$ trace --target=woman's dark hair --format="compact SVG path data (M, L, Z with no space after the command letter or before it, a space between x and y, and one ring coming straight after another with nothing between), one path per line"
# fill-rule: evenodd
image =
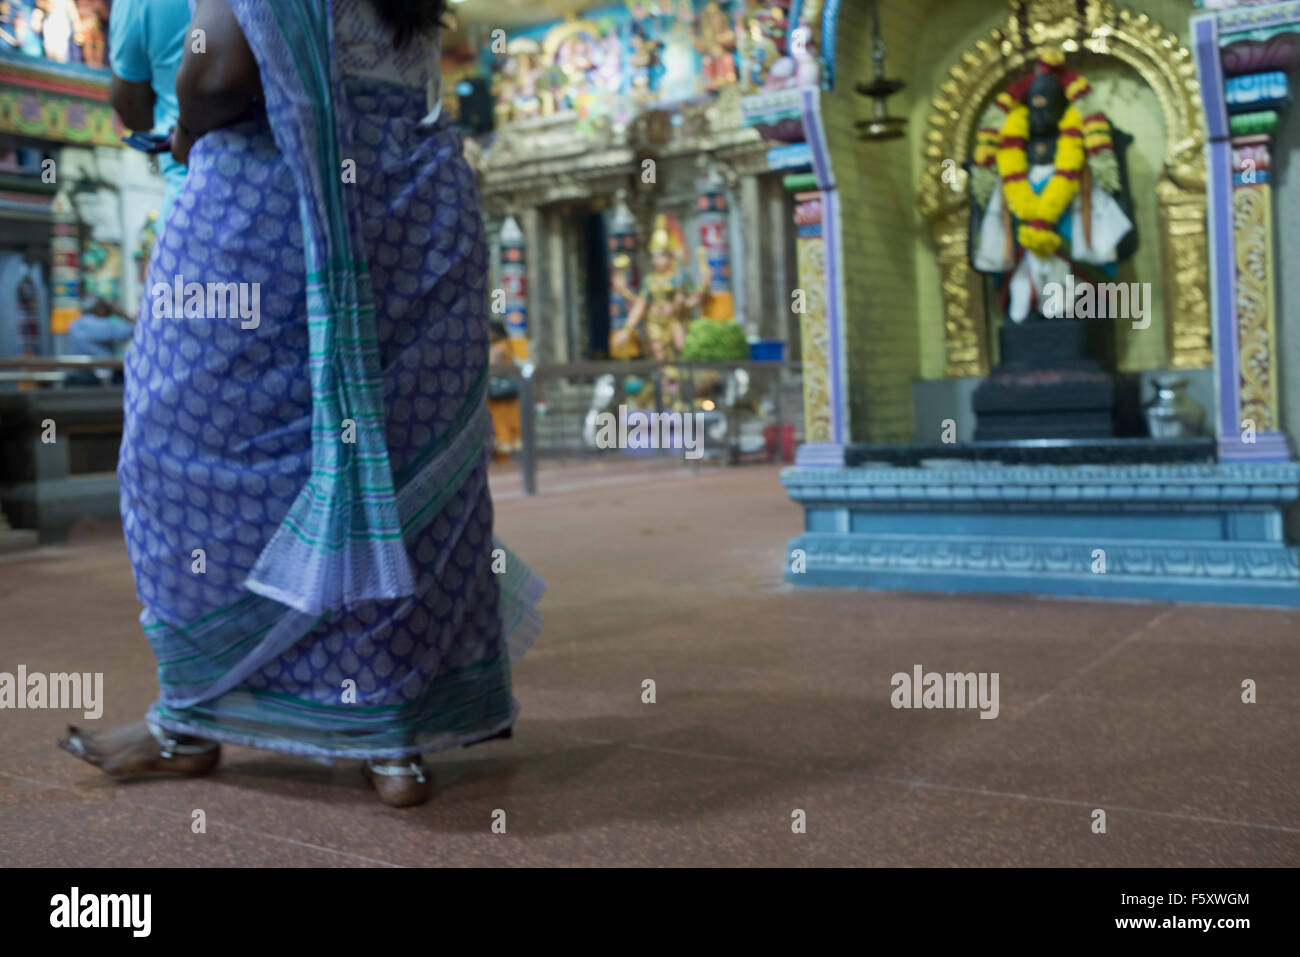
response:
M446 9L446 0L368 0L382 19L393 31L394 45L399 50L418 35L429 33L441 25Z

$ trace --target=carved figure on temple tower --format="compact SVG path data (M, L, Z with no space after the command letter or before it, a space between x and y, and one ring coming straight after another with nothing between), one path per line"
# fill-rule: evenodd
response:
M751 90L763 87L773 67L784 54L787 3L780 0L766 0L753 4L744 21L745 28L740 46L741 57L744 64L744 81L746 89Z
M495 74L493 82L494 110L494 123L498 128L514 120L514 101L517 91L517 87L513 74L505 69Z
M708 89L713 90L735 83L738 79L736 61L737 36L730 19L715 0L709 0L700 17L700 29L697 48L702 57L702 71Z
M597 58L594 82L603 93L615 94L619 92L622 79L622 47L617 28L611 25L605 28L605 32L599 41L596 54Z
M661 69L660 54L662 44L651 37L646 28L639 23L634 22L631 27L630 42L632 51L630 61L631 69L631 88L633 100L639 105L644 105L654 101L657 91L659 70Z
M1073 302L1065 304L1055 290L1077 288L1113 276L1122 245L1133 229L1110 124L1093 100L1087 79L1064 68L1062 56L1040 62L1035 73L1016 80L983 114L971 171L971 186L977 217L972 229L972 257L976 270L1001 276L1001 292L1008 317L1018 324L1032 317L1052 319L1075 315Z
M790 53L796 65L796 81L798 86L816 86L820 84L821 72L819 53L821 46L821 21L823 0L806 0L800 15L799 22L791 36Z
M551 110L544 104L543 112L583 109L596 85L596 73L597 61L601 53L599 25L592 21L571 19L552 28L546 35L541 44L541 57L551 101Z
M25 55L39 57L43 55L41 28L44 12L26 0L16 0L14 18L14 34L17 45Z
M697 18L689 0L682 0L674 17L669 6L666 16L651 22L651 29L656 30L661 41L660 56L662 71L658 84L658 99L662 102L675 102L697 96L704 88L696 46L695 29Z
M588 86L588 74L593 68L590 49L586 37L579 33L572 36L561 45L557 55L557 61L565 77L566 89L566 97L570 106L574 106Z
M821 0L807 0L797 25L790 33L787 54L780 57L773 62L762 85L764 90L799 88L820 85L821 65L818 57L820 26Z
M65 63L70 61L74 38L80 33L81 27L79 14L73 0L38 0L38 9L44 12L41 31L45 58L58 62Z
M528 38L517 38L508 45L507 53L510 58L505 67L507 81L505 88L510 92L511 120L519 120L539 116L543 111L539 88L542 70L538 61L540 54L540 44Z
M76 0L76 7L79 14L81 30L77 41L80 46L83 61L86 66L103 69L106 65L106 49L105 33L109 14L108 3L104 0Z

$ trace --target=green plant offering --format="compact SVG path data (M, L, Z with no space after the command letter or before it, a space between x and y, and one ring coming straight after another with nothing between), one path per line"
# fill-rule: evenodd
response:
M718 320L701 318L693 321L689 326L682 353L682 360L689 362L717 362L748 359L749 355L749 346L742 328L734 320Z

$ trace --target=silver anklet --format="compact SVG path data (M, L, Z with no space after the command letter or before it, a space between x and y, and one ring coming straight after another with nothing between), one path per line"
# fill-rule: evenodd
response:
M183 744L152 722L147 722L147 726L150 732L160 745L160 756L165 759L170 759L178 755L191 755L207 753L218 747L218 742L206 741L199 744Z
M377 765L368 760L367 764L372 772L386 776L396 776L415 777L418 783L422 784L426 781L421 764L413 762L407 765Z

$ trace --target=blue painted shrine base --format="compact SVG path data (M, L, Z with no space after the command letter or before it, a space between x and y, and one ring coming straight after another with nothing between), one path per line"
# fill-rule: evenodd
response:
M1300 496L1300 463L1036 466L951 464L943 467L788 468L781 475L790 497L805 509L805 532L787 545L785 578L793 584L925 591L1019 593L1300 607L1300 549L1284 542L1282 511Z

